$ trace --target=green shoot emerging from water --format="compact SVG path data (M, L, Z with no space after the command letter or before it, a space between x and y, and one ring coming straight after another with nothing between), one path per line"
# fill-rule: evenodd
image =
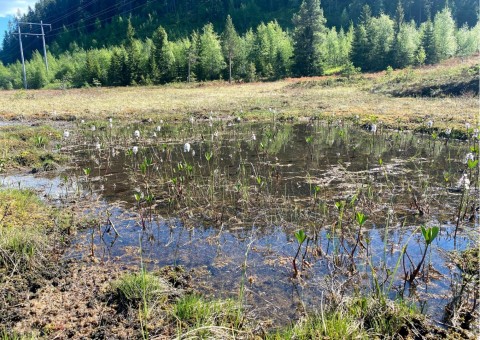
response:
M296 260L298 256L302 245L306 239L307 237L304 231L305 230L300 230L296 232L295 231L294 235L298 243L298 246L296 254L293 260L294 276L295 279L298 275L298 271L296 263Z

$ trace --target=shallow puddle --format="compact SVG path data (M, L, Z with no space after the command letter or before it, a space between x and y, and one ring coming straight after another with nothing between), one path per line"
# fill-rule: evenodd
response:
M71 139L65 140L60 151L73 157L72 165L59 175L49 179L26 176L8 177L3 181L13 186L34 186L61 204L74 201L82 203L93 227L82 230L66 256L77 257L89 256L92 252L101 260L144 264L150 268L166 265L182 265L191 270L200 290L219 296L244 295L250 312L283 323L306 310L318 309L325 292L342 294L380 289L392 298L408 297L435 320L441 321L444 309L461 280L461 272L452 260L451 253L477 247L478 233L478 166L469 170L465 160L473 142L448 141L401 131L380 131L375 135L351 122L296 124L253 124L208 120L201 124L133 124L127 127L110 127L107 122L93 128L93 123L85 123L71 129ZM440 226L440 232L429 248L414 289L405 281L405 273L411 273L421 259L425 248L425 241L420 230L422 226ZM296 264L301 272L294 278L293 259L299 247L293 233L304 229L309 239L302 246ZM464 173L470 180L470 189L464 190L457 183ZM360 230L355 217L357 212L365 213L367 220ZM457 232L458 211L461 201L463 207ZM404 246L408 255L402 256Z

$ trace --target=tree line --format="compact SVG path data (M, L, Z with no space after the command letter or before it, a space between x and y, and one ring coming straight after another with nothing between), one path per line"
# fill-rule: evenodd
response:
M223 31L226 17L230 14L238 32L242 35L252 27L275 20L286 30L293 30L292 17L299 9L302 0L79 0L37 0L35 6L17 20L23 22L42 22L52 24L52 30L46 30L47 45L55 56L70 49L72 41L84 49L99 48L120 45L126 37L127 17L136 29L136 37L141 40L148 39L161 24L169 34L171 40L176 40L186 37L194 30L199 30L210 21L218 32ZM360 22L359 14L364 6L368 5L374 17L384 14L394 18L399 2L403 9L405 22L413 20L419 25L434 16L448 5L453 18L459 27L466 24L471 28L477 23L479 6L478 0L322 0L322 6L328 27L347 30L352 22L355 26ZM5 65L14 62L19 58L19 53L16 21L14 20L3 41L0 51L0 59ZM43 49L41 39L30 38L24 47L26 58L30 58L34 51ZM25 27L25 31L37 29Z
M161 25L150 36L143 39L138 36L131 19L127 19L125 39L115 47L84 49L73 42L69 50L58 55L48 54L49 72L47 73L42 56L37 50L26 63L28 88L42 88L48 86L80 87L85 86L117 86L163 84L173 82L220 80L237 81L274 80L290 76L311 76L341 72L349 74L361 71L383 70L388 67L402 68L414 65L431 64L455 56L466 56L479 52L480 25L456 27L450 7L446 7L429 20L417 25L414 20L406 21L405 10L399 0L394 17L383 13L374 15L369 5L363 5L357 24L350 23L346 28L327 27L326 19L319 0L304 0L293 17L291 30L285 29L275 20L249 29L242 34L238 33L231 16L227 16L222 33L217 33L212 23L205 24L201 30L193 30L188 36L172 40ZM21 62L17 62L5 66L0 63L0 86L5 89L19 88L23 87Z

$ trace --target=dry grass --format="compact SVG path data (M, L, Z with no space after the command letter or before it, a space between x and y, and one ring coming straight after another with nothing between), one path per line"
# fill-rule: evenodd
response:
M427 118L435 121L437 127L460 127L468 120L472 125L478 121L478 99L474 95L448 98L395 98L368 90L383 77L383 73L364 76L365 80L358 84L344 85L332 87L318 86L302 86L304 82L319 81L327 78L291 79L268 83L228 84L219 82L200 84L174 84L156 87L96 88L91 89L16 91L0 91L0 115L5 119L66 119L70 118L101 119L112 116L124 120L151 118L155 120L183 120L192 115L200 118L209 114L213 110L214 115L227 118L240 115L243 110L245 118L263 120L272 118L268 108L275 108L281 117L299 119L316 115L334 115L338 118L351 117L358 114L364 122L375 118L389 126L408 128L416 126ZM444 74L449 68L457 67L453 60L441 65L414 70L414 77L435 77L435 73ZM478 63L477 58L473 57L463 62L466 67Z

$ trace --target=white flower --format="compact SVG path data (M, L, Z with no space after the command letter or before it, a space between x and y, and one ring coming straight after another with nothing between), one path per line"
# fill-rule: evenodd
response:
M133 146L132 149L133 154L136 155L138 152L138 146Z
M160 120L160 124L163 124L165 122L162 120Z
M217 138L219 134L218 130L217 132L216 130L213 135L213 137Z
M192 157L196 156L194 155L196 154L194 149L192 149L191 154L192 152Z
M95 147L98 151L99 150L101 149L101 145L98 141L95 145Z
M156 131L159 132L161 131L161 127L159 124L156 128Z
M190 123L193 124L194 124L194 122L195 120L193 116L189 118Z
M109 123L110 130L111 129L113 128L113 123Z
M375 134L377 130L377 125L375 124L371 124L370 127L370 131Z
M465 126L466 130L469 130L471 125L469 125L471 124L467 122L466 124L465 122Z
M359 120L359 115L356 115L355 118L357 120Z
M251 137L254 142L256 139L256 137L255 133L252 133L252 137Z
M239 123L241 122L241 118L240 117L236 117L235 120L238 124Z
M138 139L139 137L140 139L140 131L139 130L135 130L134 133L134 137Z
M111 118L109 118L109 123L112 123L113 121L113 119Z
M155 139L157 137L157 133L155 132L154 131L152 135Z
M190 152L191 148L190 142L189 144L188 142L184 144L184 152L188 152L186 153Z
M63 134L63 137L66 139L68 139L70 135L70 132L67 130L65 130Z
M81 124L84 124L85 123L84 119L81 119Z
M451 133L452 129L451 128L447 128L445 131L445 133L448 137Z
M95 125L92 125L91 128L92 133L94 131L96 131L96 129Z
M432 128L433 124L433 121L431 120L430 119L427 123L427 127L430 128Z
M474 161L474 154L470 152L471 153L467 153L465 157L464 163L468 163L469 160Z

